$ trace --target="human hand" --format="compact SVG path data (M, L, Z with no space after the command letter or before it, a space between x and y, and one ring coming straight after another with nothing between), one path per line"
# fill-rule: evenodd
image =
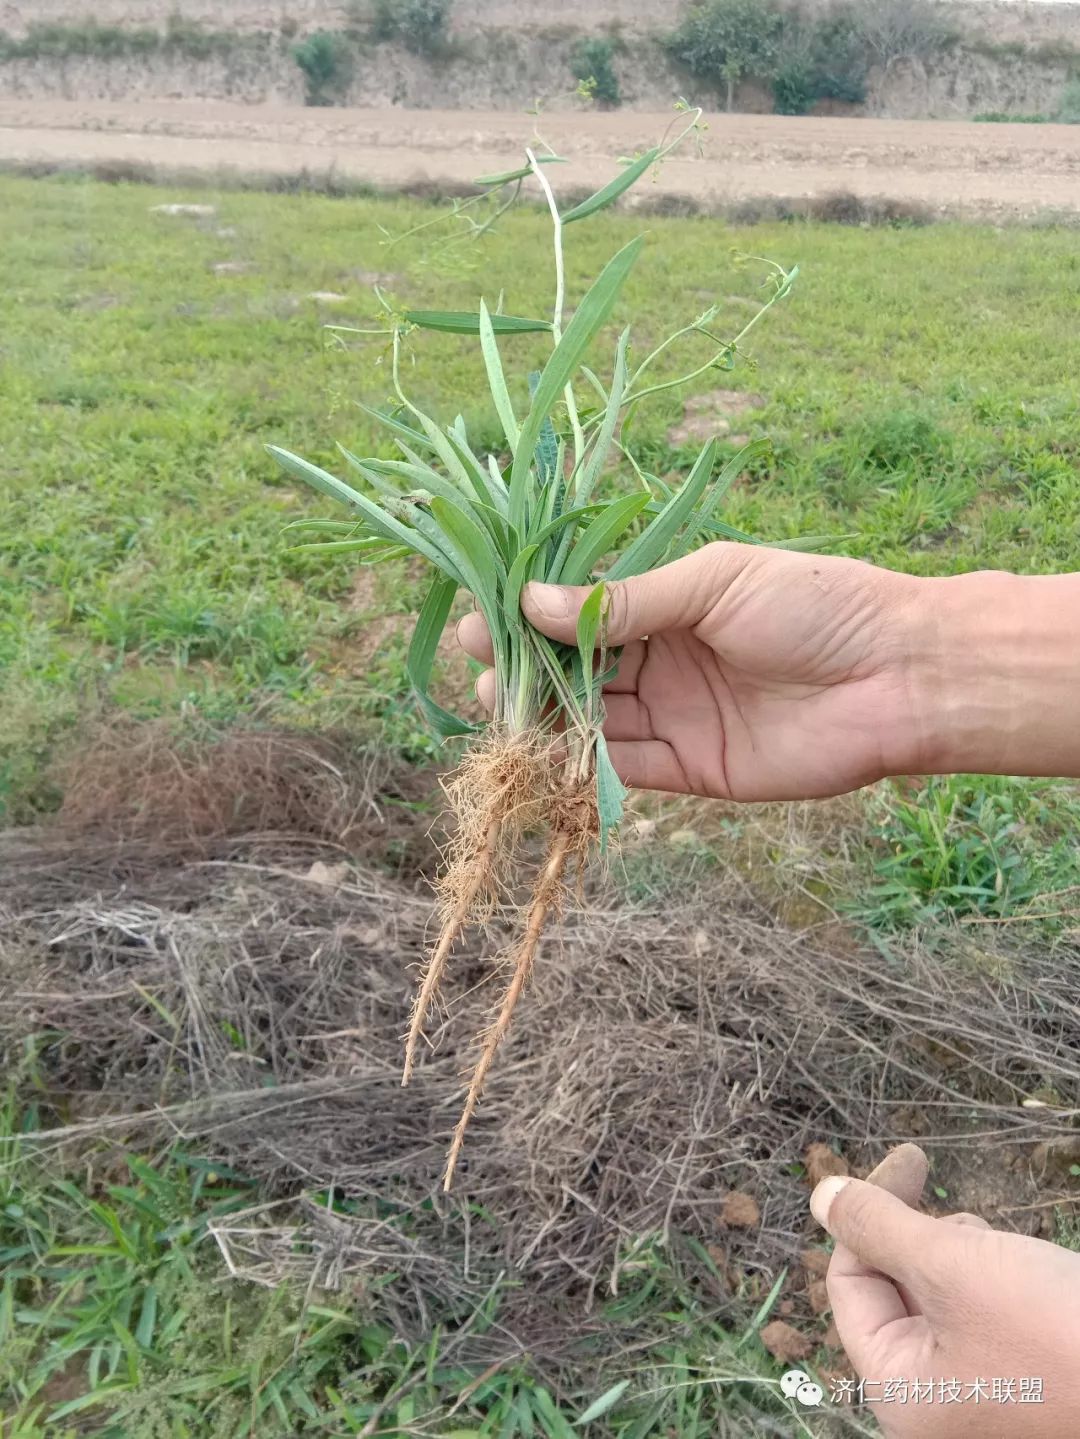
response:
M811 1196L811 1211L837 1242L826 1280L836 1328L887 1439L967 1439L1071 1439L1080 1429L1080 1254L1039 1240L993 1230L974 1215L958 1214L937 1220L914 1210L926 1175L925 1156L908 1144L889 1158L907 1162L896 1166L900 1182L891 1182L883 1166L866 1182L837 1178L821 1180ZM883 1402L885 1380L907 1382L908 1401ZM1041 1381L1041 1401L1021 1402L1022 1381ZM914 1402L910 1396L916 1380L929 1387L934 1401ZM942 1387L960 1400L942 1403Z
M652 573L608 585L605 635L609 646L623 646L616 677L605 689L606 731L612 761L623 780L632 786L742 800L831 796L913 768L913 657L919 654L917 580L846 558L815 556L742 544L715 543ZM529 584L522 599L523 615L549 638L574 643L579 609L591 588ZM490 643L482 617L471 613L458 626L459 643L474 657L491 662ZM494 693L490 672L478 682L477 694L489 707Z

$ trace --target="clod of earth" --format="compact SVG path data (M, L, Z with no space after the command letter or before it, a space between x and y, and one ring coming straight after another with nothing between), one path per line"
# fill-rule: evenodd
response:
M784 1320L774 1320L762 1327L759 1334L760 1340L769 1353L780 1362L787 1363L807 1359L815 1348L814 1341Z
M815 1142L807 1147L804 1156L804 1163L809 1184L814 1187L821 1179L832 1176L847 1176L850 1172L847 1161L827 1144L820 1142Z
M724 1224L733 1228L753 1228L759 1226L761 1218L759 1206L753 1196L739 1191L731 1191L724 1198L721 1211L721 1218Z

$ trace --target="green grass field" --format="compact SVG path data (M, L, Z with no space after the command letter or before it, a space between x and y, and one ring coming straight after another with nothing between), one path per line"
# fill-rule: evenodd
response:
M363 327L377 318L372 281L403 305L474 308L480 294L517 314L545 313L549 291L546 217L520 211L483 240L432 255L429 232L387 243L437 214L416 202L174 190L0 177L0 230L7 289L0 359L0 817L16 825L58 805L63 762L89 728L125 715L216 729L247 719L353 730L421 761L437 754L413 713L401 668L417 583L402 565L359 583L348 562L290 554L286 523L334 510L286 481L263 447L278 442L333 468L335 439L360 452L379 443L353 402L383 403L390 389L380 341L327 333L326 322ZM1080 372L1080 257L1074 231L941 227L872 229L806 224L733 228L718 220L603 217L571 238L571 298L619 243L647 224L651 239L622 303L640 317L639 350L719 299L731 333L750 315L766 257L801 269L794 295L768 315L743 362L698 387L744 391L762 402L732 419L732 435L768 433L775 455L736 486L724 517L766 540L813 532L848 536L837 549L921 574L993 566L1040 572L1080 565L1080 421L1073 378ZM92 1432L129 1439L236 1434L620 1435L744 1433L762 1412L787 1415L792 1435L812 1431L771 1404L778 1373L754 1338L777 1294L747 1291L745 1334L720 1328L675 1264L644 1251L637 1278L611 1307L629 1333L649 1332L639 1363L650 1405L610 1392L601 1422L574 1429L603 1387L551 1395L531 1382L524 1359L478 1381L437 1331L427 1353L404 1348L384 1318L332 1303L304 1306L293 1292L222 1286L207 1224L254 1201L244 1176L213 1171L211 1159L176 1150L153 1169L131 1155L117 1174L40 1167L18 1138L38 1120L21 1097L0 1114L0 1353L0 1439ZM909 927L952 907L994 916L1080 879L1074 836L1080 805L1068 787L936 780L924 805L876 795L867 816L885 861L845 903L871 928ZM496 421L469 398L484 391L478 356L467 342L425 334L413 344L407 383L429 410L497 443ZM637 422L637 442L658 475L685 468L696 446L668 443L683 402L667 397ZM649 895L688 872L685 852L664 871L629 875ZM171 201L217 205L212 217L177 219L149 211ZM540 348L525 338L503 347L522 378ZM462 688L468 671L451 656L444 682Z
M14 820L56 803L48 762L76 723L115 706L136 715L183 712L222 722L253 712L305 722L389 720L395 743L423 752L426 742L401 698L399 637L355 674L348 660L374 610L410 611L415 596L403 573L380 577L375 595L357 593L350 567L290 555L284 523L331 509L286 484L262 446L280 442L332 465L336 439L360 451L375 441L352 400L384 401L389 388L378 340L335 344L320 325L373 323L372 276L400 303L467 306L505 290L508 310L542 314L549 288L546 220L518 212L483 242L424 259L426 234L393 247L385 241L434 215L415 203L233 193L217 196L217 215L198 221L148 213L153 203L208 200L204 194L0 178L9 305L0 346L0 431L5 476L0 498L0 659L5 675L0 731L0 804ZM996 565L1034 571L1075 564L1080 422L1071 378L1080 367L1079 255L1071 232L940 227L875 230L807 225L739 229L705 218L649 221L650 241L624 301L640 317L639 348L719 298L733 333L745 320L762 272L743 252L802 267L795 294L754 333L749 363L714 381L764 398L733 427L773 437L776 458L737 487L726 518L763 537L856 532L843 549L898 567L928 572ZM496 433L492 416L470 410L470 395L483 393L477 353L453 337L418 336L409 384L435 412ZM602 216L570 244L571 296L640 221ZM638 422L638 441L659 474L686 463L691 447L671 449L664 438L681 405L670 396ZM526 338L516 345L522 373L538 350ZM306 298L319 290L346 296L330 303Z

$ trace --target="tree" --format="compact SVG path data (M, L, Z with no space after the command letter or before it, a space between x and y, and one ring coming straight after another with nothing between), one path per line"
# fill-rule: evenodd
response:
M576 49L572 57L573 74L583 87L587 87L590 95L601 104L614 107L622 103L618 80L613 67L614 47L611 40L603 37L594 37L583 40Z
M933 0L862 0L852 9L852 16L857 32L878 63L886 70L895 60L903 58L923 58L953 37Z
M777 69L783 18L768 0L706 0L688 11L679 27L668 39L668 47L673 56L701 79L718 87L723 82L728 112L732 111L735 86L747 76L768 81Z
M353 70L352 50L345 36L338 32L316 31L291 48L293 58L304 74L306 87L306 104L316 106L330 105L343 97L352 78Z

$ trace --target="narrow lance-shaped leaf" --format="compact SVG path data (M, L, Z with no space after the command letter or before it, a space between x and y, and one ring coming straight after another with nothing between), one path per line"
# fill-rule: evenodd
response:
M498 576L505 573L490 539L478 523L462 510L436 496L431 503L432 514L446 538L455 562L467 588L472 592L488 624L496 657L497 669L503 658L505 630L498 607Z
M609 579L621 579L646 572L664 559L673 540L707 485L714 464L716 441L712 440L705 445L686 480L644 531L613 564L608 573Z
M611 313L621 288L641 248L643 237L636 237L610 260L583 299L544 368L528 415L522 427L511 473L510 488L510 519L513 524L520 525L525 516L528 497L528 477L543 424L547 419L592 341Z
M293 521L282 527L284 532L296 530L313 533L363 536L364 532L362 520L348 521L337 521L312 518Z
M531 575L533 565L539 546L532 543L520 551L511 566L505 583L503 599L503 608L509 625L515 627L521 625L520 600L522 588Z
M371 529L395 543L400 544L429 560L444 573L455 574L455 568L446 553L426 536L403 524L369 499L315 466L276 446L267 446L268 450L286 470L305 480L319 490L345 500L363 513ZM458 582L463 583L459 575Z
M532 172L532 167L530 163L516 169L478 178L472 182L479 186L489 186L505 184L520 179L526 179ZM548 155L535 157L536 163L542 165L567 163L563 157Z
M583 219L611 205L641 177L660 155L660 147L651 149L629 164L608 184L561 217L564 225Z
M327 554L366 553L372 557L384 558L393 555L408 553L400 546L394 546L381 537L371 536L357 539L301 543L290 547L294 553L322 553Z
M598 583L583 602L578 618L576 630L577 644L585 686L588 691L592 679L594 667L594 652L599 637L605 592L604 583Z
M728 460L715 479L697 510L691 513L685 534L678 542L680 551L686 553L693 549L732 485L750 461L769 452L772 447L767 439L759 438L741 447L735 455Z
M486 304L481 298L479 316L479 331L482 352L487 373L489 387L498 416L511 453L517 448L519 430L505 378L496 336Z
M405 423L398 417L373 408L358 401L356 403L358 408L396 436L419 448L430 448L430 444L425 435Z
M586 584L599 560L613 549L618 540L649 503L649 495L643 491L624 497L603 508L581 534L560 571L550 573L547 577L550 582L574 585Z
M480 335L480 316L478 312L405 310L402 317L409 323L430 330L463 335ZM496 314L489 316L494 334L518 334L551 331L551 322L547 320Z
M544 416L537 439L535 453L536 470L542 485L548 485L557 474L559 445L557 437L549 416ZM533 370L528 377L531 398L535 400L535 394L540 382L541 372Z
M632 1381L628 1378L619 1381L606 1391L588 1406L575 1422L574 1427L580 1427L597 1419L607 1412L621 1397Z
M477 727L441 707L430 696L430 678L438 644L446 624L458 586L455 582L439 574L434 580L417 618L406 662L406 672L424 716L432 730L443 738L473 733Z

